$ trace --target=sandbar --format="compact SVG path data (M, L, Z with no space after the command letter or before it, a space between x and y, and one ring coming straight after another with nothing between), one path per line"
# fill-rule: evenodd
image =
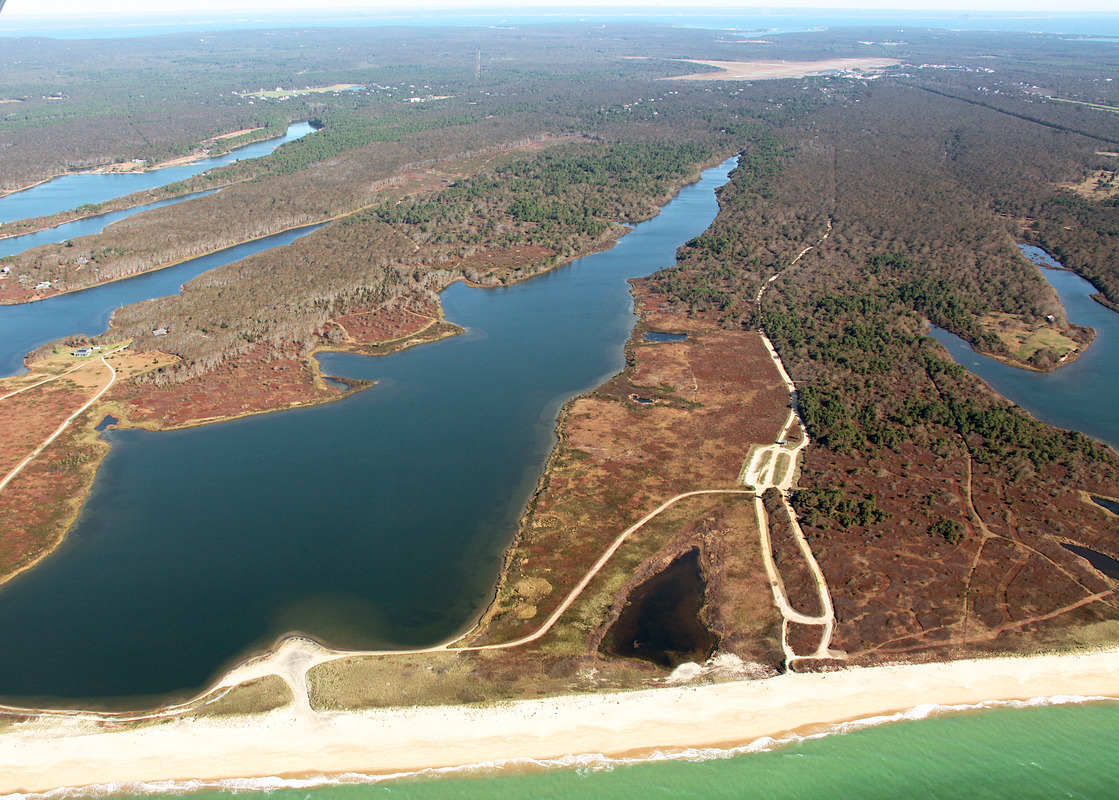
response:
M299 696L292 705L259 715L218 718L168 718L142 726L117 726L89 713L37 717L12 724L0 733L0 794L137 782L192 781L192 786L232 786L224 780L267 777L299 779L346 775L347 780L463 765L514 764L523 759L547 760L582 754L630 757L682 752L689 748L725 748L753 743L765 737L813 734L845 722L870 719L915 708L950 707L1058 696L1119 698L1119 647L1069 654L961 660L952 662L878 666L809 674L787 674L762 680L660 687L635 691L564 696L494 704L380 709L368 711L315 712Z

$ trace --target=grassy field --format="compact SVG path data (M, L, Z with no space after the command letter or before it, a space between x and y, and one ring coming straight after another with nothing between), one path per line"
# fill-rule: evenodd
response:
M981 323L984 328L994 331L1017 362L1025 364L1039 351L1048 349L1056 353L1058 359L1063 359L1081 347L1078 343L1048 325L1026 325L1011 314L993 314L982 317Z

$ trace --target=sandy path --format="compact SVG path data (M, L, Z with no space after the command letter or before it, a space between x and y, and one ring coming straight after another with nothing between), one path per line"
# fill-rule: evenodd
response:
M83 405L70 415L52 434L24 459L0 481L0 492L30 463L48 446L67 429L74 420L104 395L114 384L118 373L106 359L111 352L101 356L99 360L111 372L108 382ZM72 369L60 375L40 382L36 386L56 380L76 370ZM5 398L30 388L30 386L4 396Z
M536 632L511 642L488 645L463 647L453 649L465 651L511 648L532 642L544 636L576 600L586 587L627 539L652 519L682 499L695 496L711 494L750 494L750 490L716 489L692 491L680 494L668 500L620 534L576 586L572 590L564 601Z
M775 603L783 617L781 645L787 667L792 670L798 658L826 659L846 657L841 651L832 651L830 645L835 626L834 610L826 580L813 554L788 497L796 475L800 452L810 444L806 430L796 409L796 388L772 342L763 332L762 340L791 398L791 410L775 444L758 448L751 453L740 475L739 482L757 491L755 509L761 542L761 553ZM809 616L796 611L790 604L782 579L773 558L768 515L760 496L769 488L775 488L781 493L781 501L802 557L811 573L823 613L818 616ZM789 622L823 626L822 636L815 650L807 655L795 654L788 641L788 627ZM805 246L787 265L763 282L756 295L755 304L759 309L764 293L779 277L798 263L804 255L824 242L832 231L832 222L829 217L824 232L815 244ZM790 445L787 440L795 424L799 424L801 434L795 445ZM789 463L785 471L778 475L778 465L783 462Z

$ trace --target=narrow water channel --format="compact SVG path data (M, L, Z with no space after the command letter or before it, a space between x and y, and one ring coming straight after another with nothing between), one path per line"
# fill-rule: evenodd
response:
M1048 373L1039 373L1010 366L975 352L967 342L942 329L934 329L932 335L946 347L954 360L982 379L997 392L1020 406L1039 420L1058 427L1080 431L1119 449L1119 414L1116 403L1119 393L1119 315L1091 299L1090 295L1097 291L1092 284L1070 271L1060 268L1059 264L1037 248L1023 246L1023 252L1042 264L1042 274L1057 291L1067 310L1070 322L1096 329L1096 337L1090 346L1079 358Z
M512 287L478 290L456 283L441 295L448 319L467 328L464 335L378 359L338 354L321 359L328 374L379 381L375 387L337 403L176 432L106 431L113 446L75 528L60 549L35 569L0 588L0 640L19 643L17 657L0 658L0 696L52 698L58 702L183 693L199 688L231 661L289 631L302 631L335 646L406 649L446 640L468 628L489 600L506 546L553 445L556 414L567 399L598 384L624 366L623 346L635 321L627 280L673 264L677 247L704 231L718 213L714 189L726 182L731 160L685 189L652 220L637 226L613 248Z
M74 334L97 335L107 330L111 314L119 307L149 299L178 293L181 286L204 272L266 250L285 245L323 225L316 224L283 232L238 245L165 268L77 292L62 294L40 301L15 305L0 305L0 378L26 372L23 361L25 355L43 344Z
M148 190L186 179L207 170L243 160L267 155L283 144L311 133L314 129L310 124L302 122L290 125L284 136L253 143L220 156L202 159L188 164L143 172L101 173L89 172L60 176L27 189L0 197L0 223L49 215L77 208L83 205L100 203L139 191Z
M18 254L35 247L51 243L59 243L80 237L101 233L108 225L142 212L199 198L213 193L218 190L209 190L151 203L117 211L83 218L31 233L0 239L0 258Z

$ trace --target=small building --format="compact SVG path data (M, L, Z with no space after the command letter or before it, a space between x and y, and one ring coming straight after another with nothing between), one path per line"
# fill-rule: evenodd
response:
M48 289L52 286L50 281L42 281L35 285L35 289L38 290Z
M91 356L93 352L93 348L86 346L88 347L84 347L76 349L72 353L74 357L86 357Z
M162 336L168 334L168 329L164 328L158 328L152 330L152 336Z

